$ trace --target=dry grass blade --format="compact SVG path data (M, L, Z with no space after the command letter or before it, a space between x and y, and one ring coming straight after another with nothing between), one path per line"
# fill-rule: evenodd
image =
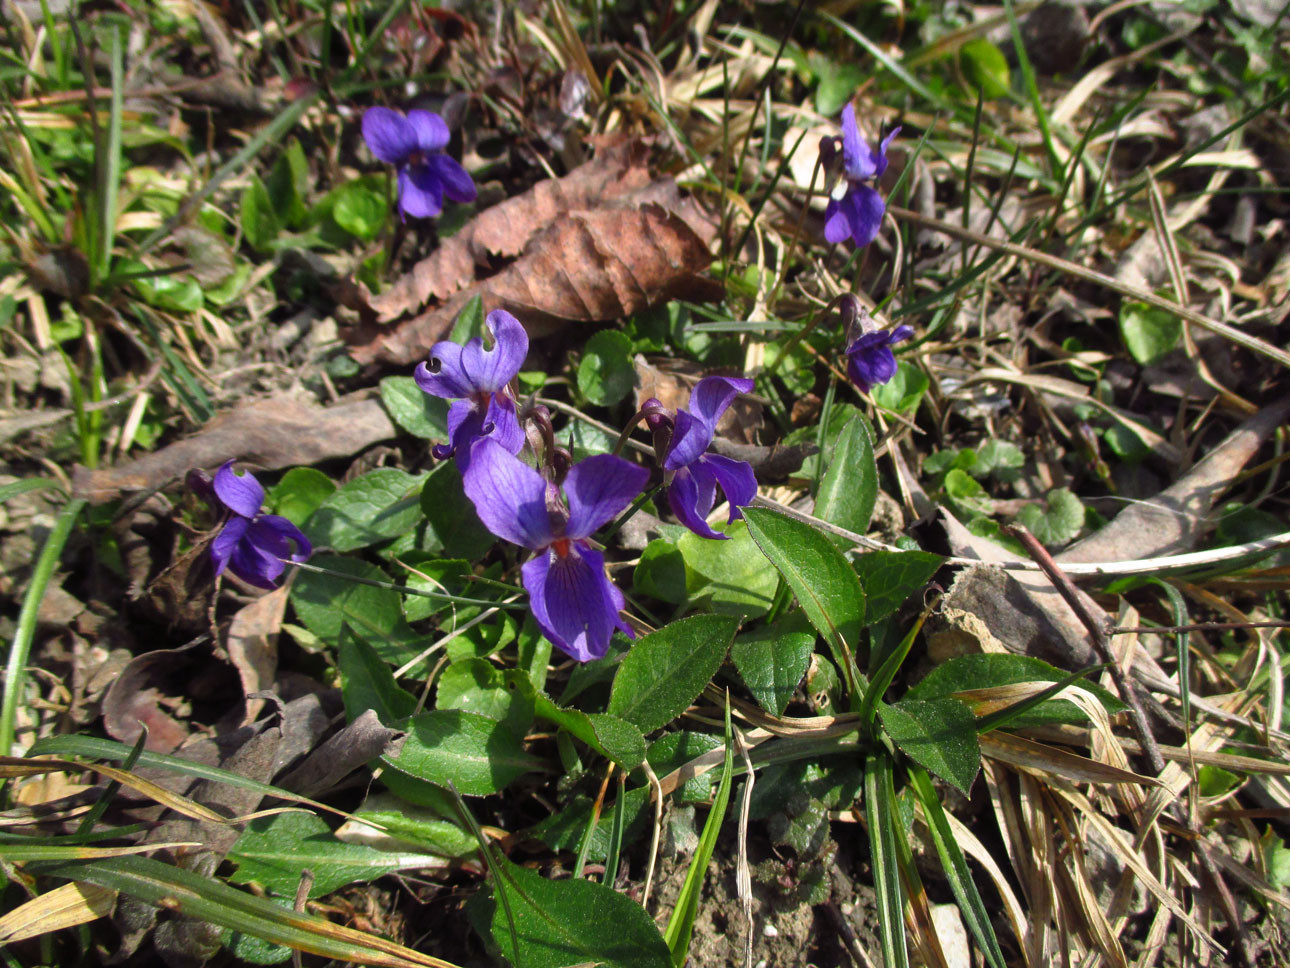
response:
M20 905L0 918L0 944L12 944L52 932L91 922L111 912L115 904L117 891L97 885L71 882L49 891Z
M230 818L222 816L206 807L130 772L102 764L90 764L58 759L0 757L0 777L16 777L42 775L51 772L94 772L133 790L178 813L197 820L218 824L227 824L233 822Z
M1078 783L1159 785L1156 779L1107 765L1077 754L1010 734L992 732L979 736L983 754L1040 777L1060 777Z

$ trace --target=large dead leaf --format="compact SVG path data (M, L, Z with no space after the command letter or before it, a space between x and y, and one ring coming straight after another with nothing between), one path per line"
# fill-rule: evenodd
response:
M696 276L712 258L703 239L679 212L652 201L635 208L608 208L572 213L533 237L520 258L497 274L458 293L444 303L351 351L358 362L406 366L422 358L429 347L448 332L456 316L469 299L480 294L486 311L504 307L522 320L531 336L544 335L572 321L606 321L628 316L658 301L706 292L712 284Z
M256 401L214 418L193 436L138 459L113 467L92 470L77 466L73 479L74 493L94 503L108 502L125 492L152 492L196 468L214 469L229 459L244 460L266 470L309 464L336 457L348 457L381 440L397 436L396 429L378 399L351 400L324 409L293 398L280 397Z
M227 639L227 650L230 661L236 669L247 697L246 712L242 725L252 722L263 707L265 700L256 694L272 687L277 668L277 638L285 615L288 589L284 586L261 596L239 610L230 623Z
M651 180L644 163L647 147L637 140L609 147L562 178L541 181L526 192L486 209L381 294L371 299L370 304L384 322L418 310L433 298L442 300L475 281L477 268L489 265L489 255L513 258L522 252L530 240L567 212L590 209L644 187Z
M1290 400L1283 399L1248 418L1174 484L1150 499L1130 504L1098 531L1068 548L1057 557L1058 563L1103 562L1172 555L1192 550L1200 537L1212 524L1210 512L1215 500L1225 491L1269 435L1283 425L1290 414Z

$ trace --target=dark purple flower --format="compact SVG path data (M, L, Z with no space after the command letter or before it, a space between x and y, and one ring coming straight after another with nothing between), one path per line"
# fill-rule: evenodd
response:
M442 152L451 137L446 122L437 114L423 110L411 110L406 116L386 107L373 107L366 110L362 122L362 132L368 147L379 160L398 167L398 206L403 216L436 217L442 210L444 197L456 202L470 202L476 198L476 188L470 176L456 160Z
M897 371L897 363L890 345L910 338L913 334L913 329L905 324L891 330L881 329L863 333L853 341L846 351L848 358L848 374L861 391L868 393L874 385L884 384L890 381Z
M671 475L667 488L668 503L676 517L693 532L707 538L722 538L726 536L710 528L705 520L715 506L717 486L721 488L730 506L729 522L741 517L740 507L749 504L756 494L757 482L749 463L706 452L715 435L717 421L733 401L737 394L751 391L754 382L750 379L710 376L700 381L692 391L688 410L678 410L670 444L662 468Z
M469 463L471 442L484 437L492 437L512 454L518 453L526 441L517 417L515 399L507 386L520 370L528 351L529 339L523 326L511 313L498 309L488 314L485 323L493 338L492 348L485 349L481 338L472 338L465 345L443 340L432 347L428 363L419 363L414 372L415 382L426 394L456 400L448 412L449 446L435 445L434 456L443 460L455 453L463 474Z
M843 109L841 117L843 165L843 176L836 186L826 208L825 237L828 242L837 243L850 237L858 248L868 244L877 236L885 211L885 202L877 190L866 182L880 178L888 166L886 155L888 146L901 128L891 131L875 151L863 142L858 129L853 105L849 103Z
M581 662L605 656L615 627L631 637L632 631L619 615L625 604L624 596L606 577L604 559L587 538L625 508L643 489L649 478L648 471L612 455L594 455L572 466L565 480L563 501L558 489L489 436L475 442L469 467L464 471L464 488L484 524L496 536L536 552L521 569L524 588L529 592L531 610L543 634L568 655Z
M231 459L220 467L214 476L213 489L216 498L231 514L210 546L217 576L227 568L244 581L261 588L274 588L286 567L286 561L303 562L313 553L311 543L293 523L283 517L259 513L266 492L251 474L239 475L233 471Z

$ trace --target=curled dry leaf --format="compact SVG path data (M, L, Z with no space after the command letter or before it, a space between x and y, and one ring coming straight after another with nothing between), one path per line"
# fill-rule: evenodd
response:
M712 284L695 275L711 261L705 242L680 213L651 202L636 208L607 208L571 214L535 236L519 259L489 279L463 290L444 303L399 325L396 329L352 350L353 357L361 363L381 362L405 367L421 358L429 347L448 332L456 316L469 299L480 294L486 311L502 307L522 319L531 336L549 333L571 321L607 321L630 315L658 301L678 297L704 298Z
M475 280L477 267L488 265L490 256L518 257L530 240L567 212L589 209L642 188L650 181L645 164L646 146L636 140L607 148L593 159L560 178L541 181L529 190L483 211L462 229L381 294L371 299L370 304L384 322L418 310L432 299L444 299Z
M378 399L349 400L324 409L293 398L278 397L253 402L210 420L198 433L138 459L109 468L89 469L77 466L73 478L74 494L96 504L111 500L126 492L149 492L183 476L192 468L214 469L229 459L242 460L267 470L315 463L329 458L348 457L381 440L397 436L397 431Z
M285 614L288 588L284 586L261 596L239 610L230 623L227 640L228 655L240 678L247 697L244 723L249 723L257 717L266 700L252 695L272 687L277 666L276 640Z

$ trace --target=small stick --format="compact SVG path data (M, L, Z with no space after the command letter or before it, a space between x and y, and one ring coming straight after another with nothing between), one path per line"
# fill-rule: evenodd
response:
M1111 627L1106 630L1109 635L1140 633L1178 634L1201 631L1248 630L1266 628L1290 628L1290 621L1279 620L1255 622L1226 622L1198 623L1182 625L1148 626L1121 626Z
M1165 768L1165 762L1147 722L1145 713L1135 691L1111 649L1105 617L1100 622L1090 611L1073 583L1039 541L1026 528L1019 526L1008 526L1005 531L1018 539L1087 629L1100 660L1107 665L1122 699L1130 708L1131 722L1153 774L1158 776Z

